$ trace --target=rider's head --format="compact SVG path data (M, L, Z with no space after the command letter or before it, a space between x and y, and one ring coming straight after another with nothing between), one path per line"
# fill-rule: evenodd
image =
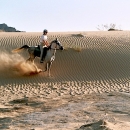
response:
M43 31L43 34L47 34L48 32L47 28L46 30L45 28Z

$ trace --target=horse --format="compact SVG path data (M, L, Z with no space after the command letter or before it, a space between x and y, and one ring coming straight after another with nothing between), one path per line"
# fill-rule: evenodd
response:
M57 40L54 40L51 42L49 47L48 48L46 47L42 48L44 49L45 58L44 60L46 67L45 67L46 69L42 72L48 71L48 75L50 78L50 72L51 66L55 59L56 50L61 50L65 49L63 47L57 38L55 39ZM24 49L27 50L28 50L28 52L30 56L26 61L26 62L30 62L34 64L34 60L36 57L40 57L40 52L41 54L40 50L40 46L39 45L37 46L32 46L24 45L21 47L13 50L12 52L18 52ZM38 69L35 65L36 70L38 70Z

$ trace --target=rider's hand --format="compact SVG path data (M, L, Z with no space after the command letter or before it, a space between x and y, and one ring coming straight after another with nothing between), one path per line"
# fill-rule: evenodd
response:
M49 47L49 44L45 45L48 47Z

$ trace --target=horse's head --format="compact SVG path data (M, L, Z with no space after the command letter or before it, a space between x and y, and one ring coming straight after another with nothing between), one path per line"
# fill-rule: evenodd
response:
M63 47L57 38L55 39L57 40L52 41L50 47L51 45L51 49L56 49L63 50Z

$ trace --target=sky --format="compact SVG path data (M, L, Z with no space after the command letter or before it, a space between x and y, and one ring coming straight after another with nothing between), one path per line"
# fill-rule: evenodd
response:
M130 15L129 17L130 9L130 0L0 0L0 24L4 23L11 27L15 27L17 30L29 32L42 32L44 28L49 30L47 31L54 32L58 32L79 31L97 31L97 28L99 24L100 29L102 29L102 25L110 25L111 23L115 24L118 29L126 30L130 30Z

